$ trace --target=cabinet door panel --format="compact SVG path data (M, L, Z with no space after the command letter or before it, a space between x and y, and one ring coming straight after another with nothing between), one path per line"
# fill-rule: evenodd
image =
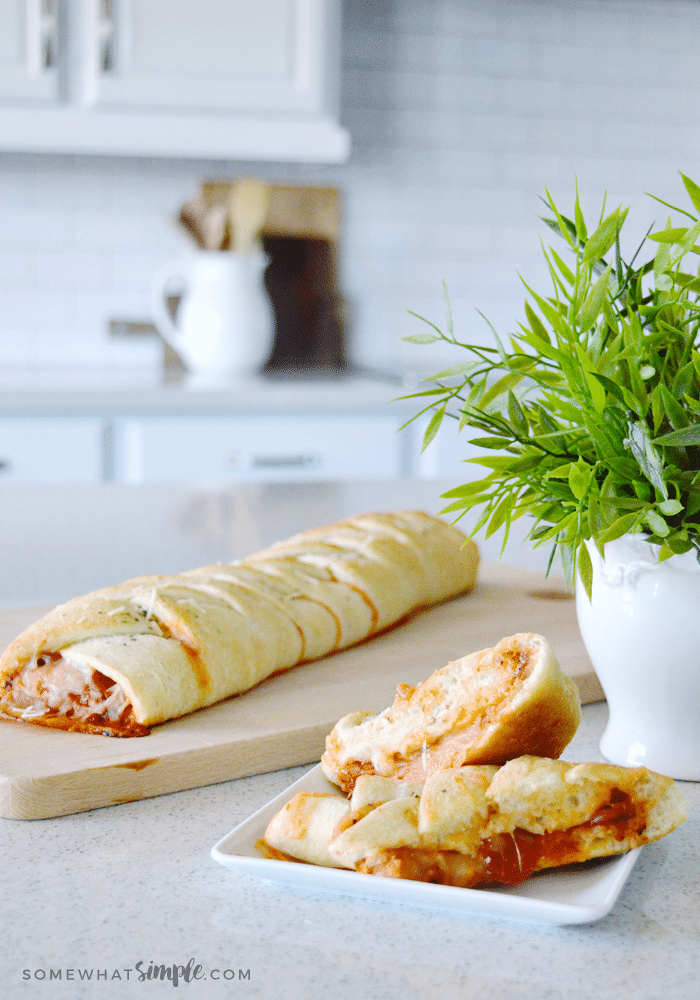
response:
M0 101L18 101L29 100L33 102L54 101L58 96L58 79L56 65L58 54L58 37L56 15L56 0L4 0L0 5Z
M195 0L172 0L166 5L160 0L111 0L109 18L101 17L101 27L94 35L102 38L103 52L96 58L100 68L95 103L106 106L193 109L230 112L315 113L323 112L325 74L324 55L329 27L324 0Z
M103 423L97 419L1 419L0 424L0 482L22 483L97 482L103 477Z
M367 416L333 417L158 418L122 421L115 427L115 472L117 478L129 482L213 480L244 481L309 481L398 476L401 472L401 439L397 433L398 421L391 417Z

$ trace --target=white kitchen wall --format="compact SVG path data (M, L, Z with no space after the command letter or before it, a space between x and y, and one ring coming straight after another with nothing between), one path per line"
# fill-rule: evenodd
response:
M541 288L548 281L540 256L539 196L545 183L566 208L570 206L576 174L584 204L595 214L607 188L609 205L632 202L630 233L635 236L666 211L644 195L648 190L669 201L685 203L678 170L700 177L700 2L684 0L345 0L342 120L353 134L353 155L347 165L324 167L0 154L0 365L157 367L160 355L155 341L109 341L107 319L149 317L149 282L156 269L189 246L172 221L182 202L195 193L200 179L254 172L271 179L338 184L345 192L346 230L342 276L351 318L350 345L355 360L370 365L427 368L450 361L452 354L403 344L399 338L422 329L407 308L442 322L441 281L447 279L459 333L487 341L486 327L474 310L482 311L505 333L521 315L523 293L518 273Z

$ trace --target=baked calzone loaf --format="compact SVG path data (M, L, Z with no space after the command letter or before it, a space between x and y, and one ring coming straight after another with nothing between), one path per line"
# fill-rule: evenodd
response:
M402 511L389 514L367 514L303 533L239 562L205 567L174 576L145 576L80 597L61 605L20 635L0 658L0 716L57 728L121 736L146 736L150 725L180 716L246 690L275 673L358 642L390 626L414 610L471 590L475 582L478 560L477 547L455 528L422 512Z
M350 801L335 795L298 793L271 821L258 847L266 857L301 861L383 876L467 887L520 882L539 870L622 853L659 838L675 829L688 816L684 797L672 780L641 767L632 769L599 763L571 763L524 755L500 767L487 765L464 766L434 773L422 783L370 775L359 776Z
M326 777L350 794L360 774L375 774L419 781L441 769L476 763L499 764L525 753L557 758L573 737L581 720L580 697L575 683L563 673L544 637L533 633L521 633L502 639L495 647L478 651L444 666L415 688L406 684L399 685L393 705L378 715L361 710L341 718L327 738L321 764Z

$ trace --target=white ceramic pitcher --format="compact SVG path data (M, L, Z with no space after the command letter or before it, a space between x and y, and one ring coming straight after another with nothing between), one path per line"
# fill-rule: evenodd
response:
M152 308L153 320L161 336L177 353L193 375L215 377L245 376L257 373L269 357L274 342L274 317L272 307L264 285L263 276L269 260L262 251L246 254L217 251L201 251L189 259L162 269L153 283ZM174 322L166 305L165 296L183 292Z

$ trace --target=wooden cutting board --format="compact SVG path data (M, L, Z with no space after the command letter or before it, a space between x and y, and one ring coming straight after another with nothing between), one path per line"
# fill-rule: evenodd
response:
M473 593L411 617L399 626L367 642L273 678L248 693L155 728L147 738L118 739L59 731L0 720L0 817L32 820L63 815L320 760L326 735L341 716L357 709L381 710L391 703L398 682L418 683L444 664L469 652L493 645L505 636L522 630L545 634L563 668L578 684L583 703L603 700L603 693L587 656L577 627L574 601L559 581L545 580L536 573L486 566L482 568L479 582ZM0 611L0 648L4 646L49 608Z

